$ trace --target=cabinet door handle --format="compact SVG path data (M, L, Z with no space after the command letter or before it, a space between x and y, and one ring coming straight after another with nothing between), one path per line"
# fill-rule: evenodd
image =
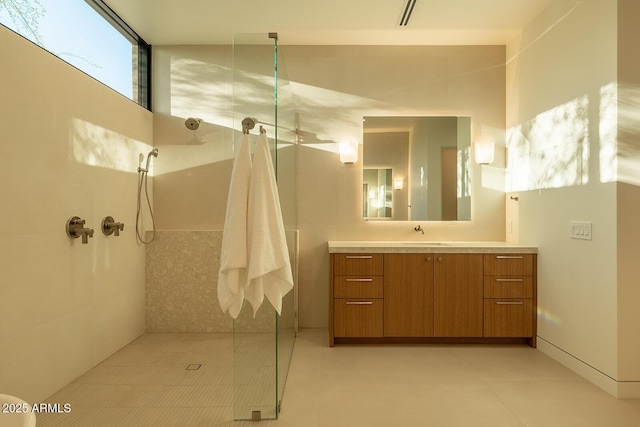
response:
M438 262L443 262L443 258L442 257L438 257Z
M522 305L525 303L521 301L499 301L495 303L498 305Z
M348 301L347 300L346 305L371 305L374 303L371 301Z
M362 255L360 256L347 256L344 258L349 259L372 259L372 256L370 255Z
M431 262L432 260L432 258L431 257L427 257L426 260L427 262Z
M371 282L374 280L371 278L348 278L344 280L347 282Z
M525 257L521 256L496 256L496 259L522 259Z
M495 281L498 282L522 282L525 281L521 278L496 278Z

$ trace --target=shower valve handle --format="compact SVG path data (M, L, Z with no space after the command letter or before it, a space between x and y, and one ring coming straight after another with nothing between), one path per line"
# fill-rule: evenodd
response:
M76 216L69 218L66 225L66 233L70 238L75 239L81 237L82 239L82 244L88 244L88 239L93 237L94 230L89 228L84 228L86 221Z
M108 216L103 219L102 224L102 232L107 236L114 234L115 236L119 236L119 232L124 229L124 223L119 222L115 222L112 216Z

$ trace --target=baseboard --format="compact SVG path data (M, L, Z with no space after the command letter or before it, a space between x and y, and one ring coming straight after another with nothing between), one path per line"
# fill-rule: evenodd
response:
M618 398L625 399L640 399L640 381L633 381L631 382L620 382L618 386Z
M615 379L601 372L567 352L538 336L537 343L537 349L597 386L616 398L623 399L640 399L640 381L622 382Z

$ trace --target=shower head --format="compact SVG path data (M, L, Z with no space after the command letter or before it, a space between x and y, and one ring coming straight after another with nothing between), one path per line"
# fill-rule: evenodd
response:
M247 117L242 120L242 123L243 133L248 134L250 130L254 128L257 121L255 118Z
M142 172L146 173L149 171L150 159L152 156L157 158L158 156L158 150L159 149L155 148L148 153L146 162L146 166L144 169L140 167L138 169L138 173ZM140 154L140 161L142 161L142 154Z
M197 130L202 120L197 118L193 118L191 117L186 119L185 124L186 127L191 130Z

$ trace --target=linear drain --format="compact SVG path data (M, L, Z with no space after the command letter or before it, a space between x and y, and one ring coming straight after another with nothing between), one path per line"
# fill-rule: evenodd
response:
M196 370L200 369L201 365L202 364L189 364L186 368L186 370Z

